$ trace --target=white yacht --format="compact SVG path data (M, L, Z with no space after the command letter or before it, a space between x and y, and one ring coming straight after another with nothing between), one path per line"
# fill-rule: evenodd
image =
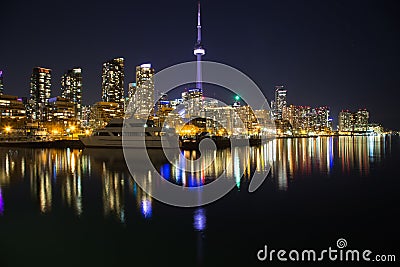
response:
M160 127L151 126L140 120L127 120L124 125L124 119L113 119L107 124L105 128L99 129L93 132L92 136L80 137L80 139L85 147L98 147L121 148L123 143L125 147L132 148L143 148L143 140L145 140L146 148L175 148L179 146L178 136L173 128L168 129Z

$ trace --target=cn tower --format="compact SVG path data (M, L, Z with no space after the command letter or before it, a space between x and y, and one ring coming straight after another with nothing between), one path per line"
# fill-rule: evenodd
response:
M197 67L196 84L196 88L201 90L202 92L202 73L201 60L203 55L205 55L205 50L202 45L201 36L201 20L200 5L200 1L198 1L198 6L197 25L197 39L196 43L194 47L194 55L196 56L197 60Z

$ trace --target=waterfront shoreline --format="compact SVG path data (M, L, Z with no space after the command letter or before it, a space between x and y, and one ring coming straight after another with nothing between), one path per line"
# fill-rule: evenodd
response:
M79 140L55 140L53 141L4 141L0 142L0 147L9 147L32 148L67 148L82 149L86 148L84 144ZM323 137L354 137L363 136L367 137L372 135L326 135L322 136L280 136L275 139L297 139L306 138L304 139ZM189 143L181 143L180 149L189 150L198 149L199 142L191 142ZM217 149L221 149L226 148L231 146L229 140L213 140L217 142L216 143ZM249 139L249 146L256 146L262 144L261 139ZM116 146L111 148L117 148Z
M0 147L11 147L30 148L76 148L81 149L85 148L83 144L80 140L55 140L53 141L18 141L0 142Z

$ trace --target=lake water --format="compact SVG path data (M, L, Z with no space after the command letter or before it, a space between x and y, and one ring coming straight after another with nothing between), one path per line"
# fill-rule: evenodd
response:
M377 253L398 254L400 215L400 138L396 136L380 137L334 137L283 139L274 140L261 147L217 151L215 162L205 172L198 174L183 173L169 163L161 161L154 164L166 179L183 186L197 186L210 182L223 171L236 182L236 187L220 200L200 208L180 208L167 205L152 199L135 184L132 175L149 175L145 173L129 173L121 150L101 149L36 149L0 148L0 266L161 266L247 266L268 264L257 260L256 253L266 245L276 249L297 249L334 247L338 238L345 238L350 248L369 249ZM271 166L271 172L259 189L253 193L248 192L249 179L254 171ZM184 151L187 158L197 158L196 152ZM232 156L234 164L228 164L226 159ZM279 266L284 263L274 263Z

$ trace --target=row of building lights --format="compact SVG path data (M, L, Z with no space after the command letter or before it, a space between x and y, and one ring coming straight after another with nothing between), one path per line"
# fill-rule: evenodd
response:
M287 90L282 86L276 86L275 91L275 98L271 104L272 116L275 123L278 136L299 136L322 135L326 135L339 134L343 135L364 134L379 134L384 133L383 127L378 124L374 124L369 122L370 115L368 110L364 109L360 109L356 112L351 112L347 110L343 110L339 113L338 120L338 127L337 132L333 130L332 120L329 107L325 106L313 108L309 106L303 106L287 105Z

